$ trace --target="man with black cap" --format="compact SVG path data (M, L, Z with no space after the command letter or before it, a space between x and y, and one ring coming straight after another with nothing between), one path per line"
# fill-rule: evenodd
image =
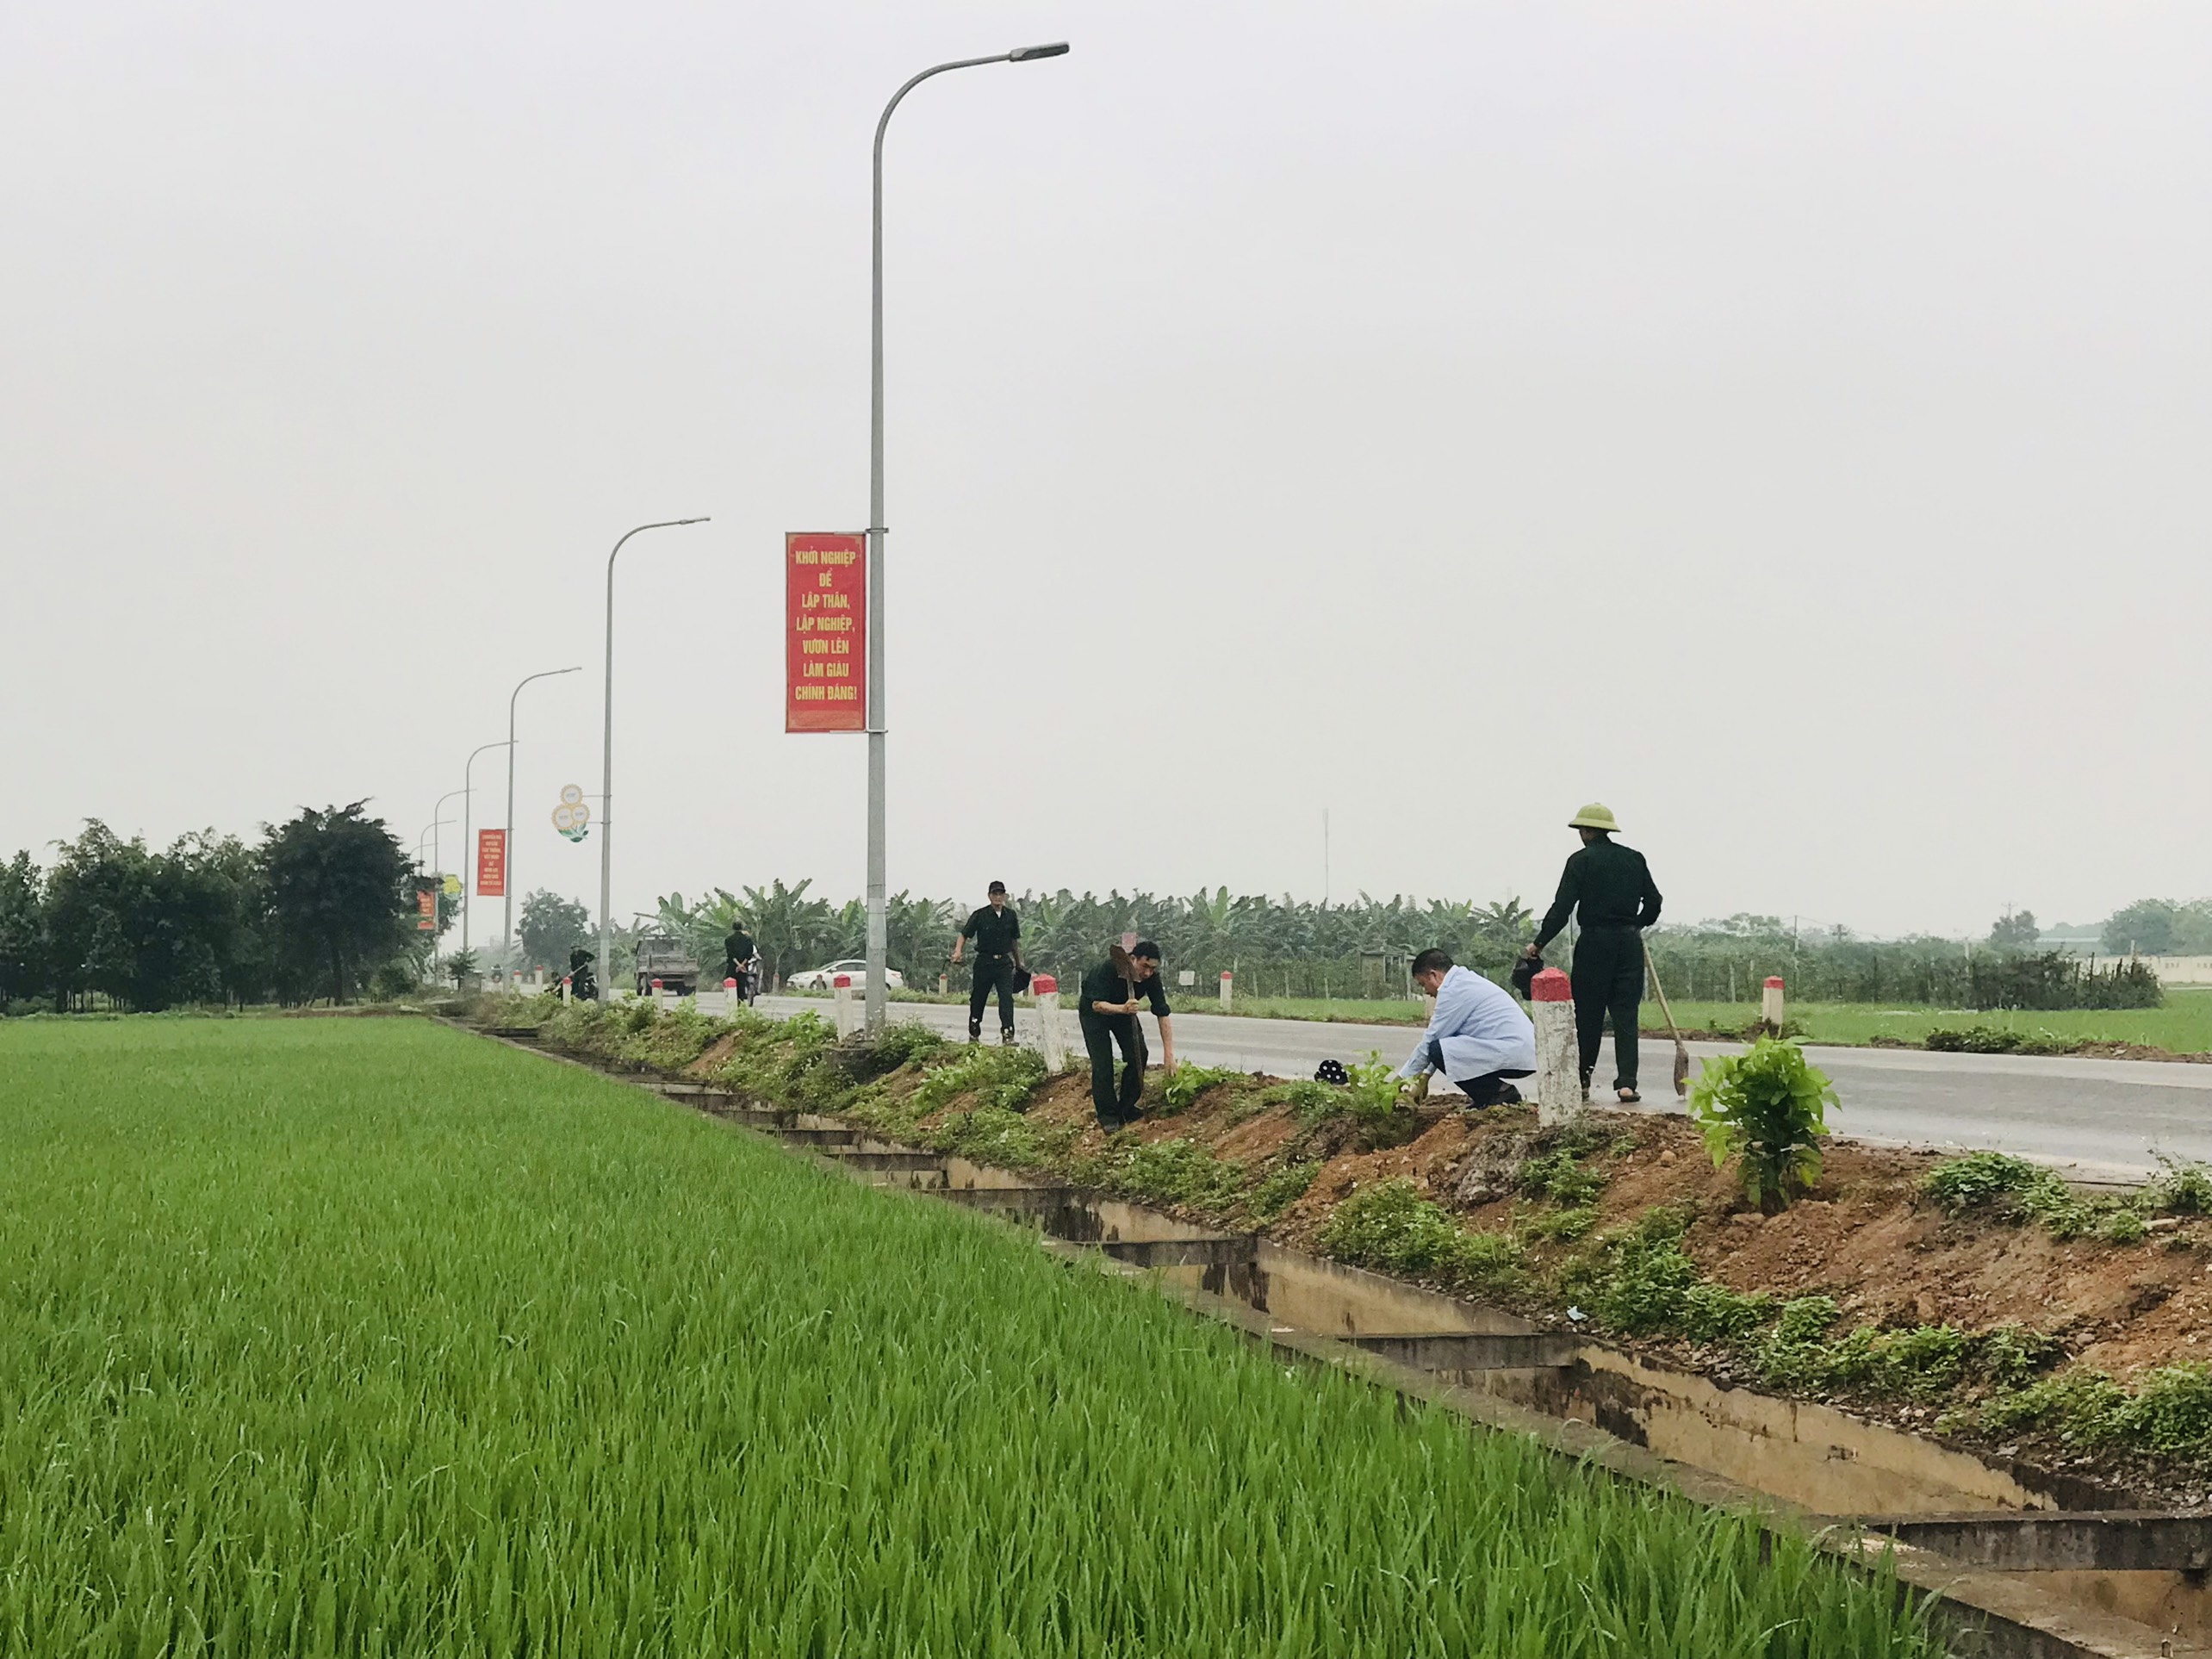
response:
M1108 960L1085 974L1080 988L1079 1020L1090 1061L1094 1107L1099 1125L1109 1134L1137 1121L1146 1062L1146 1045L1138 1014L1148 1003L1158 1022L1164 1051L1164 1069L1171 1076L1176 1070L1170 1009L1159 971L1160 948L1142 940L1125 952L1117 944ZM1124 1066L1117 1093L1114 1072L1114 1050L1118 1043Z
M1591 802L1569 821L1584 843L1566 862L1556 895L1525 955L1532 960L1575 913L1579 928L1570 972L1582 1083L1586 1096L1600 1053L1608 1014L1613 1027L1616 1058L1615 1091L1622 1104L1640 1100L1637 1090L1639 1006L1645 973L1641 931L1657 921L1662 900L1642 854L1612 840L1619 827L1609 807Z
M1011 1046L1015 1041L1014 997L1016 972L1023 967L1019 943L1020 926L1018 916L1009 906L1004 882L994 879L989 885L987 905L972 912L954 941L950 961L960 964L966 940L973 936L977 945L970 1003L969 1041L980 1041L983 1011L993 989L997 991L1003 1045Z

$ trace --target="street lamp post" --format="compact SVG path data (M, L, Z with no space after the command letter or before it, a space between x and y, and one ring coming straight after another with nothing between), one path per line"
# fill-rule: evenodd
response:
M507 783L504 858L506 879L502 940L503 958L511 950L513 938L513 847L515 711L520 689L535 680L581 671L581 664L561 669L531 674L519 682L511 694L507 767ZM503 967L512 968L513 964L503 961Z
M643 531L708 522L708 518L703 516L673 521L659 521L635 527L623 535L612 549L607 563L606 619L603 769L600 829L602 846L599 973L600 1000L612 1001L611 848L612 725L613 579L616 557L627 540Z
M433 809L433 820L430 828L432 867L435 872L441 861L437 829L451 822L439 817L446 803L466 792L461 791L451 791L440 797Z
M464 807L463 867L463 954L467 955L469 947L469 928L473 902L474 879L467 861L471 856L473 795L470 782L474 760L485 750L510 746L506 741L482 744L471 752L464 768L464 786L462 792Z
M883 159L885 134L892 115L906 94L924 80L950 71L991 64L1023 62L1065 55L1070 47L1063 42L1022 47L1002 54L940 64L915 75L900 87L885 107L874 135L873 182L871 461L870 519L867 532L867 710L868 765L866 1024L871 1034L882 1031L887 1014L887 941L885 819L885 659L884 576L885 488L883 308Z

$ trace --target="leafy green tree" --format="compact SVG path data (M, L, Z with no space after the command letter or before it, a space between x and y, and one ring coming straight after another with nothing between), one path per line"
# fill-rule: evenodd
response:
M2173 953L2176 942L2176 923L2180 906L2168 900L2145 898L2117 911L2103 923L2103 938L2106 951L2114 954L2138 954L2157 956Z
M273 958L290 992L308 997L326 995L339 1003L353 997L377 968L409 948L413 924L411 862L382 820L365 816L365 800L342 807L308 808L286 824L268 828L260 858L263 900Z
M525 895L522 904L519 934L525 967L543 966L557 974L567 972L570 950L588 940L591 917L584 904L542 888Z
M1987 940L1991 948L2001 951L2034 951L2040 942L2041 930L2032 911L2008 910L1991 928Z
M19 851L10 861L0 867L0 1010L14 1001L29 999L48 988L48 944L46 935L44 880L28 851Z
M155 1010L184 1003L248 997L258 989L260 950L247 914L254 880L251 858L237 841L208 831L181 838L164 853L151 853L140 837L124 840L96 819L74 842L63 844L45 894L45 923L58 993L97 992L120 1006Z

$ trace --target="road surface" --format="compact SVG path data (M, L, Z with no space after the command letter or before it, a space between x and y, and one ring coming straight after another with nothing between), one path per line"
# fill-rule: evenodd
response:
M1829 1121L1835 1133L1886 1143L1994 1149L2072 1167L2083 1178L2130 1178L2155 1169L2155 1153L2212 1162L2212 1064L1967 1054L1807 1045L1808 1057L1832 1078L1841 1103ZM1376 1049L1395 1064L1412 1051L1414 1028L1191 1014L1174 1016L1179 1059L1287 1077L1310 1077L1321 1059L1359 1060ZM1669 1042L1646 1037L1643 1046L1646 1109L1672 1109ZM965 1032L965 1007L898 1002L892 1006L893 1020L917 1019L956 1037ZM828 1015L822 999L762 997L759 1007L782 1016L808 1007ZM1017 1035L1035 1043L1035 1010L1017 1010ZM1724 1044L1691 1043L1694 1060L1730 1051ZM1080 1048L1073 1013L1062 1013L1072 1047ZM1599 1076L1609 1077L1610 1041Z

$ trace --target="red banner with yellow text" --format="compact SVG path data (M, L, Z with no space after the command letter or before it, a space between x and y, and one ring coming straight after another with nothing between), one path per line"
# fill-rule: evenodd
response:
M476 894L484 897L505 897L506 859L506 830L500 829L479 830L478 842Z
M792 532L786 534L786 732L858 732L867 730L866 537L861 533Z

